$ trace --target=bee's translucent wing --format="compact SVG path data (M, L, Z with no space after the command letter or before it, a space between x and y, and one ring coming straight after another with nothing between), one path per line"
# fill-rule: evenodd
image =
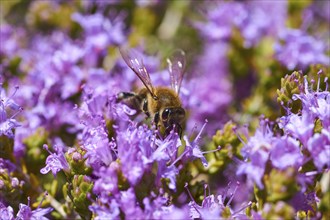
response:
M173 90L175 90L176 93L179 94L182 80L183 80L184 71L186 63L185 53L182 49L178 49L173 52L172 56L167 59L168 64L168 68L170 75L171 86Z
M126 63L133 71L139 78L145 86L154 99L155 99L159 98L155 95L153 86L151 82L150 76L145 67L142 59L134 49L129 49L119 48L119 50L122 56Z

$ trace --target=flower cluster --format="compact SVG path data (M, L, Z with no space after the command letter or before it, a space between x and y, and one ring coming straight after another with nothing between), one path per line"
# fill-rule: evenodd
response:
M329 116L330 104L327 77L324 79L325 90L321 91L320 87L322 72L319 70L317 88L313 91L313 84L309 86L307 78L300 73L291 74L303 78L303 84L298 83L299 80L295 81L296 85L299 89L299 93L292 95L290 102L301 101L301 107L297 113L293 113L289 107L282 105L287 114L279 118L275 124L264 118L260 119L260 125L253 136L249 137L241 150L244 160L239 166L237 172L238 175L245 174L250 182L255 183L260 191L267 192L270 190L276 190L276 184L270 184L274 177L279 178L276 181L284 187L288 182L296 181L294 189L286 188L282 196L294 198L303 195L300 199L304 202L299 205L295 203L294 208L297 212L301 210L308 212L313 216L316 216L313 206L319 199L316 195L315 182L319 176L325 175L329 175L330 162L328 159L330 155ZM277 192L273 192L273 194L260 199L265 201L279 200L279 198L273 198ZM287 80L292 80L294 77L285 76ZM275 129L275 125L279 127ZM262 215L266 216L264 212Z
M279 61L289 69L292 70L296 68L300 68L304 69L311 64L316 63L328 65L328 58L325 53L326 48L323 42L318 40L313 37L308 35L300 30L285 30L280 37L280 41L284 43L282 44L278 42L275 46L276 56Z
M285 1L226 1L200 2L193 4L189 1L75 1L1 1L3 23L0 28L0 219L224 219L286 219L299 218L329 219L330 137L329 51L328 38L329 11L324 10L329 3ZM136 71L148 71L153 87L170 85L171 76L165 64L172 51L181 48L187 53L184 77L178 96L185 111L185 122L165 131L154 120L161 112L154 113L144 96L144 84L126 63L119 48L134 47L135 58L145 65ZM161 116L157 120L166 120Z

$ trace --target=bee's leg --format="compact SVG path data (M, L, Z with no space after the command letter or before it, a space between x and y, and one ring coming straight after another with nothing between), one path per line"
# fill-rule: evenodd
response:
M136 96L136 94L132 92L122 92L118 93L116 97L116 101L119 102L123 100L131 98Z
M132 109L136 110L137 112L141 112L141 105L143 101L144 98L142 97L138 94L131 92L121 92L117 94L116 98L116 102L119 103L119 102L124 104L126 105Z
M181 125L180 124L176 124L177 128L177 131L180 138L182 138L182 134L183 130Z
M153 123L155 127L157 131L158 129L158 134L162 137L166 137L166 129L165 127L161 126L160 121L160 116L159 112L157 112L154 114ZM165 136L163 136L164 134Z
M154 122L156 126L158 126L159 120L160 119L159 112L157 112L156 114L155 112L154 118Z
M143 100L143 102L142 109L145 114L146 114L149 119L150 115L150 114L148 110L148 102L146 98ZM159 113L158 116L159 118Z

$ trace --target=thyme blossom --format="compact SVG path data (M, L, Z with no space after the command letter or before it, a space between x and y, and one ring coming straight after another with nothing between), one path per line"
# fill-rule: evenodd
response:
M20 125L15 118L23 109L22 107L15 103L13 99L12 99L18 89L18 85L15 89L15 91L12 96L8 97L6 95L1 82L0 85L0 136L4 135L10 138L14 138L13 129L14 129L20 126ZM9 110L15 112L9 117L8 112L9 114Z
M67 171L69 170L69 165L61 148L56 146L54 146L54 147L57 152L58 153L53 153L49 150L47 145L46 144L42 147L44 147L44 149L48 151L50 155L47 157L46 162L46 166L40 170L40 173L45 174L49 172L50 171L52 171L52 173L55 177L60 170Z

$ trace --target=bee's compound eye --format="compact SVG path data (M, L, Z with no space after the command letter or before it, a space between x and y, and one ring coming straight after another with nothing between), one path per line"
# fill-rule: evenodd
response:
M177 108L176 110L176 114L179 116L183 116L184 118L185 114L185 110L182 108Z
M168 118L171 112L172 111L168 108L164 109L164 111L162 113L162 120L166 121Z

